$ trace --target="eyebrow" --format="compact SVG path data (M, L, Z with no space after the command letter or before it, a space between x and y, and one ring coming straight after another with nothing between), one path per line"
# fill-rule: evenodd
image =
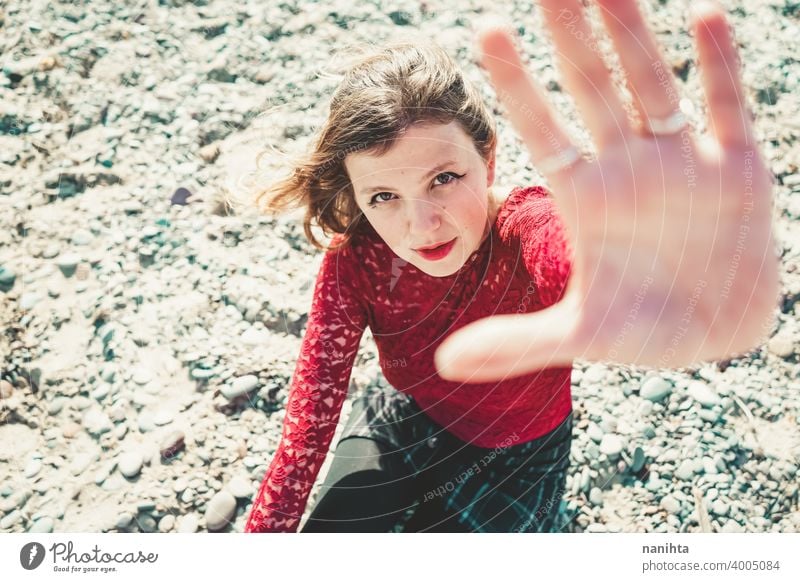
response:
M422 178L420 182L423 182L432 175L437 173L449 166L458 164L458 162L453 160L449 160L438 165L426 173ZM360 190L360 195L365 196L376 192L388 190L392 190L392 188L388 186L374 186Z

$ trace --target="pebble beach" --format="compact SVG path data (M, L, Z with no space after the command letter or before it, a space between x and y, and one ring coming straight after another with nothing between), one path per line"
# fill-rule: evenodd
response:
M590 142L571 101L561 88L552 50L535 7L517 0L499 6L487 0L400 2L376 0L355 3L147 0L123 3L97 0L85 5L28 0L0 3L0 532L241 532L281 434L285 405L322 254L304 238L300 212L270 218L245 204L233 204L250 178L277 175L283 154L304 150L324 120L341 54L350 42L379 43L418 34L437 40L461 65L494 109L498 125L497 180L504 189L543 182L475 59L474 26L492 14L515 24L530 70L587 148ZM570 473L561 507L564 532L800 532L800 159L800 2L788 0L724 1L740 50L744 78L760 144L775 178L774 229L782 258L781 293L775 325L762 347L736 358L683 369L649 369L576 361L572 377L575 424ZM702 92L684 1L641 1L699 131L704 129ZM351 397L386 385L371 332L366 330L352 373ZM332 456L332 447L307 506L311 508ZM257 153L276 147L256 171Z

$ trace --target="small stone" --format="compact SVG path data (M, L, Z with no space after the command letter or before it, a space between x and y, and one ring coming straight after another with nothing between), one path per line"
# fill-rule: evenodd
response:
M269 340L269 335L266 331L253 328L255 327L250 327L242 334L240 338L243 344L251 346L262 345L266 344Z
M193 514L183 515L179 522L178 529L178 533L194 533L198 530L199 526L199 521L196 515Z
M207 163L212 163L216 160L219 155L220 151L219 144L215 142L216 143L211 143L204 146L199 150L199 156Z
M729 512L730 508L729 504L726 503L720 499L716 499L711 505L711 509L714 514L721 516L727 516Z
M599 506L603 504L603 497L601 489L597 487L593 487L590 491L589 496L589 500L592 505Z
M5 380L0 380L0 399L4 399L12 397L13 392L13 385L9 382Z
M128 512L124 512L119 515L115 524L115 528L122 530L129 528L134 519L134 515Z
M603 382L608 377L608 371L606 367L600 364L593 364L585 370L582 380L582 383L587 383L591 385L595 385Z
M175 515L169 514L163 517L158 523L158 531L163 533L167 533L171 531L174 527L175 523Z
M80 425L72 421L67 421L62 427L62 435L66 438L74 438L82 430Z
M254 375L246 375L234 379L232 383L223 385L221 389L222 395L229 400L231 400L254 389L258 386L258 377Z
M137 522L141 531L145 533L152 533L157 531L157 523L154 517L147 513L142 513L137 518Z
M720 413L716 411L708 409L703 408L698 411L698 416L705 421L714 424L719 421L720 417Z
M133 374L133 380L136 384L141 385L145 385L151 381L153 377L151 372L146 368L139 367L135 370Z
M83 416L83 424L88 432L94 436L99 436L113 429L113 424L108 416L100 409L96 408L92 408Z
M75 253L68 253L61 256L56 263L59 269L64 276L64 277L69 278L75 274L77 267L81 260L81 257Z
M586 533L607 533L607 528L605 524L597 523L591 523L585 528Z
M632 473L637 473L641 471L644 466L645 462L645 454L643 448L637 446L634 451L632 456L631 469Z
M250 498L254 492L249 479L241 476L236 476L231 479L227 486L227 490L235 497L240 498Z
M743 533L746 531L744 527L735 520L730 519L721 527L721 533Z
M143 463L143 457L141 453L137 451L132 451L121 454L118 460L118 467L121 473L127 478L131 479L137 476L141 471Z
M160 454L163 459L169 459L175 456L179 452L185 448L185 441L184 443L185 436L182 431L174 431L163 439L160 445Z
M187 189L183 187L179 187L173 194L171 198L171 204L176 205L186 205L189 197L193 194Z
M779 333L772 337L768 342L767 347L770 352L775 355L782 358L789 358L794 354L795 344L790 335L782 333Z
M668 382L662 378L658 377L651 377L643 382L640 389L640 396L652 402L658 402L662 400L672 392L673 386Z
M721 400L718 395L711 390L706 384L700 381L691 381L688 386L687 392L692 398L703 406L703 407L710 408L721 403Z
M22 513L18 509L14 509L14 510L0 520L0 529L10 529L22 521Z
M615 460L621 453L624 447L623 441L618 435L612 434L605 434L600 443L600 452L606 455L611 460Z
M36 520L32 525L28 531L28 533L52 533L54 526L54 522L53 518L49 517L43 517Z
M0 266L0 288L6 290L10 290L11 287L13 287L16 277L16 273L9 268Z
M70 472L75 476L79 476L87 469L94 459L93 455L86 453L78 453L73 457L72 462L70 466Z
M591 422L587 428L586 432L587 436L597 443L599 443L603 440L604 433L600 426L593 422Z
M670 514L677 514L681 511L681 506L680 502L671 495L667 494L662 498L659 506Z
M679 479L686 481L691 480L694 475L695 471L695 463L689 459L683 460L675 471L675 476Z
M25 467L24 472L24 476L27 478L32 478L38 474L42 467L42 460L38 458L34 458L29 461Z
M223 490L214 495L208 504L205 514L206 523L208 531L218 531L223 529L233 517L236 509L236 499L227 491Z
M31 309L43 299L43 294L36 291L31 291L23 293L19 300L19 305L20 309L24 311Z
M115 379L116 373L116 369L113 364L106 363L101 366L100 371L100 375L102 380L106 382L111 383Z
M79 246L83 246L90 245L94 239L94 235L90 232L84 229L77 229L73 234L71 239L72 244Z
M42 253L42 257L46 259L50 259L54 258L60 254L60 248L57 243L51 242L45 248Z
M159 409L156 413L154 417L154 423L158 426L163 426L172 423L174 419L174 415L169 410L163 409Z

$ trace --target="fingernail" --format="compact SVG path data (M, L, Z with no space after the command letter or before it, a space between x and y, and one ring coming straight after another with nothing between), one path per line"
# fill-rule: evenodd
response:
M700 0L694 3L690 7L690 14L695 19L703 17L711 13L720 11L717 3L711 0Z

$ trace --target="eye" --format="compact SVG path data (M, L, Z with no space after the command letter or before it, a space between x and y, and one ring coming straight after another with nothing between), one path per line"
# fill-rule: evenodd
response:
M437 180L443 176L447 176L451 178L444 182L446 183L439 185L446 185L458 179L463 178L464 174L459 175L454 172L446 172L437 175L435 179Z
M458 174L454 172L445 172L437 175L434 180L435 181L439 180L443 176L449 178L443 183L434 185L438 186L444 186L464 177L465 174ZM393 194L389 192L379 192L371 197L368 203L369 208L373 208L381 204L381 202L387 202L392 199L381 199L380 201L376 201L377 198L383 196L393 196Z

